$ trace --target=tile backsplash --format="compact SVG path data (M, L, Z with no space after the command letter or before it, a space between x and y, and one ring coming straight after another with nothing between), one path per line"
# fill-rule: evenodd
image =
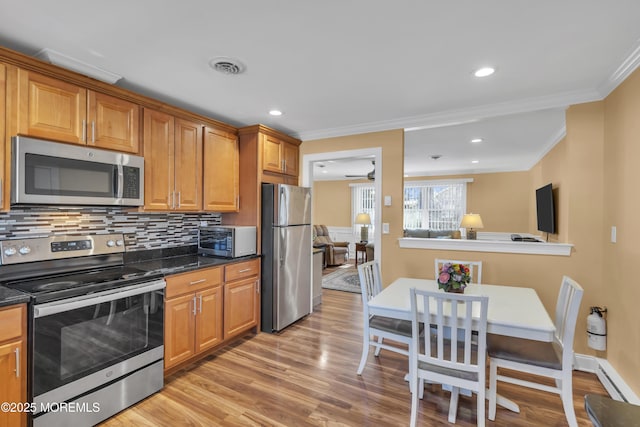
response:
M215 213L155 213L130 211L125 208L69 208L36 207L32 208L13 209L6 213L0 213L0 240L39 237L46 237L54 235L124 233L127 251L154 249L197 244L197 232L201 221L206 221L208 225L219 225L221 221L221 214Z

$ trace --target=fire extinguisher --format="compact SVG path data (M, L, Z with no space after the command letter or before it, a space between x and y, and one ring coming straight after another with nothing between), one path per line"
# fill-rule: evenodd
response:
M590 314L587 318L588 346L596 350L606 350L606 322L603 313L607 312L606 306L605 308L595 306L590 308Z

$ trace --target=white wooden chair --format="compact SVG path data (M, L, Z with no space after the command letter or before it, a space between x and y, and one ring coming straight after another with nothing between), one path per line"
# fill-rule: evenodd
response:
M412 328L412 344L410 348L410 381L412 397L410 426L415 426L417 421L418 400L423 397L423 382L438 383L452 387L448 421L455 424L460 389L467 389L477 393L477 426L484 426L485 421L486 340L488 301L488 296L467 295L454 293L444 293L440 291L421 291L412 288L410 292ZM435 325L435 331L431 336L421 340L420 327L421 323ZM446 339L446 330L456 329L457 340ZM472 329L477 329L477 347L472 341ZM480 314L477 323L473 321L473 311Z
M573 344L575 328L583 291L579 284L565 275L560 288L555 313L555 324L556 330L553 342L544 342L496 335L490 334L488 338L488 351L490 359L489 402L489 419L494 421L496 412L497 381L501 381L559 394L561 397L566 418L570 427L577 426L572 394L572 382ZM555 380L555 387L497 374L497 368L504 368L552 378Z
M379 266L377 261L370 261L358 266L358 270L361 288L363 304L363 346L361 360L357 371L357 375L361 375L366 364L370 346L374 346L376 350L374 354L378 356L382 348L408 356L411 343L411 321L393 319L381 316L372 316L369 314L368 301L379 293L382 289ZM407 347L384 343L383 339L388 339L401 344L405 344ZM372 335L378 338L372 340Z
M447 263L458 264L462 264L468 266L470 270L471 282L469 283L482 284L482 261L465 261L459 260L439 259L435 259L435 279L437 280L440 270L443 264Z

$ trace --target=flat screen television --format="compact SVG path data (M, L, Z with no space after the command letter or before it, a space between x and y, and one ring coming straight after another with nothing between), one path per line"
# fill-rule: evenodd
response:
M537 227L539 231L555 234L556 232L554 199L553 196L552 184L550 183L536 190Z

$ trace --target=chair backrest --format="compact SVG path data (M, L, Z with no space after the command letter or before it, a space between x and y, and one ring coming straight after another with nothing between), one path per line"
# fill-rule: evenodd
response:
M556 342L561 346L563 354L563 366L571 366L573 358L573 344L578 313L583 293L582 287L572 279L564 275L558 297L555 314L555 328L556 326L555 336Z
M329 232L327 226L323 225L315 225L313 226L314 230L314 233L316 237L313 243L332 244L333 242L329 234Z
M410 292L413 339L411 351L415 353L412 363L423 362L438 367L460 371L465 371L477 375L477 379L484 385L486 357L486 340L488 301L488 296L456 294L437 291L423 291L412 288ZM427 339L420 345L419 327L420 323L431 325L431 340ZM477 349L475 346L476 336L471 334L473 330L477 330ZM446 339L457 335L458 339Z
M445 263L460 264L466 265L470 269L471 283L480 284L482 283L482 261L464 261L460 260L440 259L435 259L435 278L437 279L441 268Z
M361 264L357 267L359 275L362 296L364 305L366 311L368 301L379 293L382 289L381 276L378 262L374 260Z

